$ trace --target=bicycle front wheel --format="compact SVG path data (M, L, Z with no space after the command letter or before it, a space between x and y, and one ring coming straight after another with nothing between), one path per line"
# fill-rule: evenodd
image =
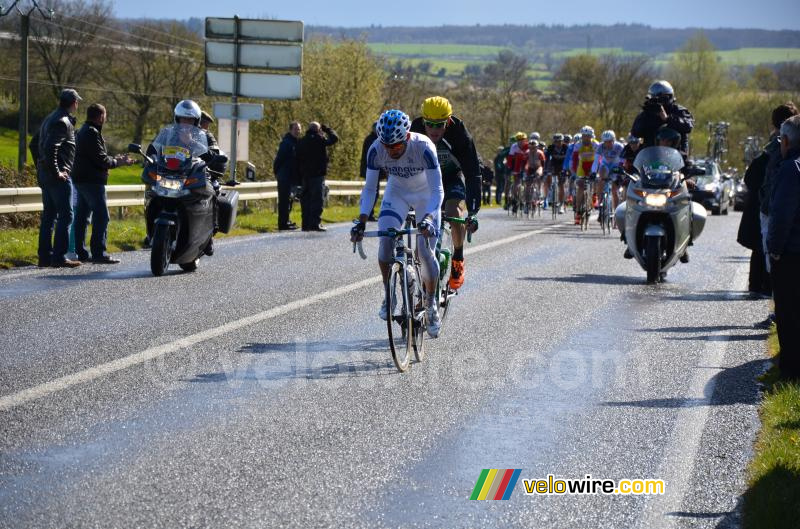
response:
M390 346L394 363L399 371L403 372L407 370L409 366L413 339L411 329L412 310L409 310L410 297L408 291L408 284L405 269L401 263L394 263L386 286L387 318L387 328Z

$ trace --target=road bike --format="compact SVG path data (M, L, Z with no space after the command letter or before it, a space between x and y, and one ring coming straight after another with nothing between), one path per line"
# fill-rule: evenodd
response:
M610 178L606 178L604 181L604 188L599 206L599 213L598 218L604 235L607 235L611 233L613 220L613 208L612 187Z
M450 288L449 283L451 272L451 261L454 250L450 226L453 224L466 224L468 219L457 217L450 217L442 215L439 235L436 247L436 257L439 263L440 270L437 284L438 302L438 307L441 324L439 337L444 327L445 320L453 299L459 292ZM467 230L467 242L471 242L472 234Z
M418 362L424 359L424 338L427 327L427 320L425 314L425 303L426 295L421 277L419 261L413 250L412 240L417 234L415 216L410 212L402 230L394 229L364 232L363 237L390 237L394 242L394 256L388 280L385 286L385 298L387 306L387 329L392 358L398 370L404 372L410 367L412 349ZM363 259L367 258L360 241L353 244L353 252L357 250Z

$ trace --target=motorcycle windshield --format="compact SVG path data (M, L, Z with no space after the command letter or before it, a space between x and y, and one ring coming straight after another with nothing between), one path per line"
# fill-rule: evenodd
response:
M683 159L678 150L668 147L659 147L655 146L643 149L638 153L633 163L639 174L643 186L655 188L673 188L678 184L680 176L679 170L684 166Z
M152 144L158 152L159 166L171 171L178 171L190 165L197 159L208 151L207 135L201 128L192 125L176 123L168 126L161 130Z

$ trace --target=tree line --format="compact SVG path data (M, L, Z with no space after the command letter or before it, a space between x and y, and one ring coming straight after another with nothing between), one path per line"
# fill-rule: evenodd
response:
M416 117L425 98L440 94L452 100L455 114L466 122L483 157L489 161L514 132L574 133L585 123L599 131L612 127L619 136L626 135L652 80L663 77L675 84L678 101L690 108L698 121L692 144L695 154L704 154L706 121L729 121L732 147L747 135L768 136L769 108L788 99L798 100L800 68L794 63L779 75L774 69L733 70L716 60L714 45L705 34L696 34L686 42L665 68L642 55L573 56L554 66L550 91L538 90L528 71L533 56L503 50L488 64L474 66L458 79L447 79L371 53L363 40L311 38L304 47L303 96L300 101L264 101L264 119L250 124L250 157L258 169L259 179L271 179L271 165L278 145L290 121L320 121L336 129L342 141L331 149L330 178L357 179L362 142L382 110L397 107ZM147 143L172 116L172 109L179 99L194 98L206 109L220 99L203 96L203 44L196 32L175 22L121 21L112 18L109 2L102 0L58 0L55 4L57 16L51 21L32 19L31 95L32 105L31 130L54 108L57 94L65 86L77 87L87 103L100 102L108 106L110 119L103 131L112 147L120 148L131 141ZM19 42L2 39L0 60L6 74L0 82L0 124L15 129ZM15 21L9 17L0 20L0 31L14 31Z

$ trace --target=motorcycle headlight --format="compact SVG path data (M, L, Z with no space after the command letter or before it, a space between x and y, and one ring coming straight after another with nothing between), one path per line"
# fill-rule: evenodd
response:
M178 190L182 188L183 184L182 180L178 179L168 178L163 178L159 183L160 186L166 189L173 190Z
M667 199L667 194L655 193L653 194L648 194L644 197L644 201L647 206L654 207L662 207L666 205Z

